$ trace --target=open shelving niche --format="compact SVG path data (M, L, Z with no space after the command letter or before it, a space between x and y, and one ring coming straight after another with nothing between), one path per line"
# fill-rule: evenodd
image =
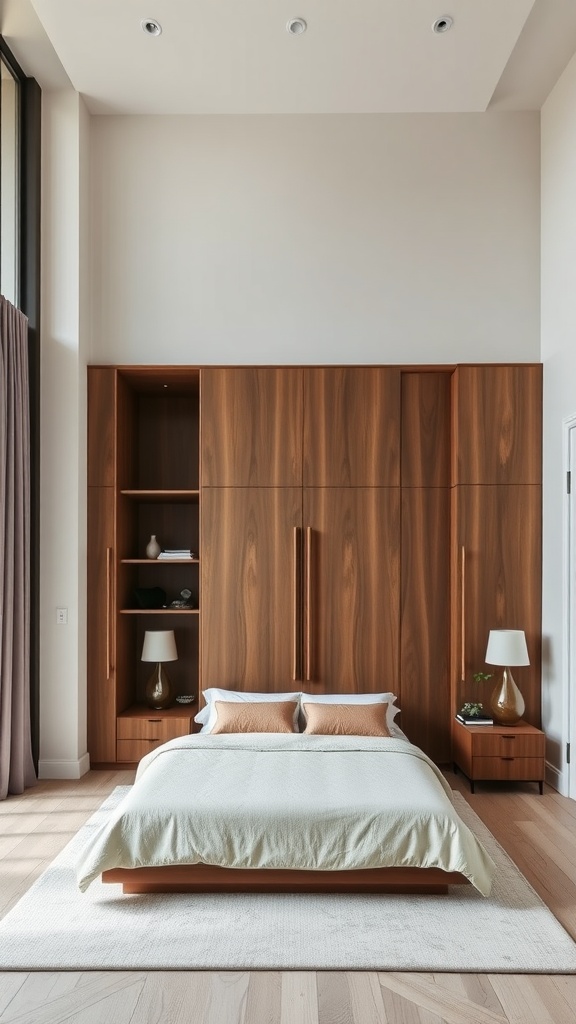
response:
M199 488L199 371L173 369L167 378L159 367L153 376L147 368L119 372L116 505L117 713L120 720L128 717L160 720L191 717L197 712L199 685L199 617L200 613L199 548L200 493ZM165 667L177 695L195 695L194 703L158 710L147 708L143 692L153 666L140 660L146 629L174 629L179 660ZM161 587L166 593L166 604L179 599L183 588L190 589L192 608L139 608L135 596L136 588ZM190 548L195 558L160 560L145 557L146 545L154 533L163 549Z

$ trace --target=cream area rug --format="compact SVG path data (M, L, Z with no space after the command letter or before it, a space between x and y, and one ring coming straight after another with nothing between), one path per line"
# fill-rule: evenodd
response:
M290 970L348 970L565 973L576 972L576 946L461 795L455 794L458 811L497 863L497 874L490 899L483 898L470 886L453 886L446 896L377 895L163 894L123 896L120 886L94 882L84 895L77 889L73 867L77 851L127 789L119 786L0 924L0 970Z

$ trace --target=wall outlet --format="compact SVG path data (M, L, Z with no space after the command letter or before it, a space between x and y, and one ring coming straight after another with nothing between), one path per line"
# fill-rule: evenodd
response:
M56 624L68 624L68 608L56 608Z

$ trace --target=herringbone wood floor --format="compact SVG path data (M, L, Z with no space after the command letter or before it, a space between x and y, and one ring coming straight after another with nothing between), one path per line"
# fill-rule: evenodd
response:
M301 972L212 973L208 972L18 972L0 974L0 1024L248 1024L544 1024L575 1024L576 976ZM541 798L533 786L480 785L473 797L460 777L449 776L452 786L459 788L566 928L576 939L576 804L548 789ZM91 772L78 782L42 782L23 796L0 802L0 916L4 915L115 786L130 783L133 776L128 772Z

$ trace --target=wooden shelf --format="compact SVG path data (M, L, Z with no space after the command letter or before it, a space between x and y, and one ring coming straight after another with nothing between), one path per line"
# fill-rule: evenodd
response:
M155 565L162 565L173 564L184 565L199 564L199 558L167 559L132 558L124 558L120 560L122 564Z
M125 615L199 615L199 608L152 608L150 609L120 609L120 614Z
M194 503L199 501L199 490L177 490L121 489L120 494L132 500L145 502L184 503Z

